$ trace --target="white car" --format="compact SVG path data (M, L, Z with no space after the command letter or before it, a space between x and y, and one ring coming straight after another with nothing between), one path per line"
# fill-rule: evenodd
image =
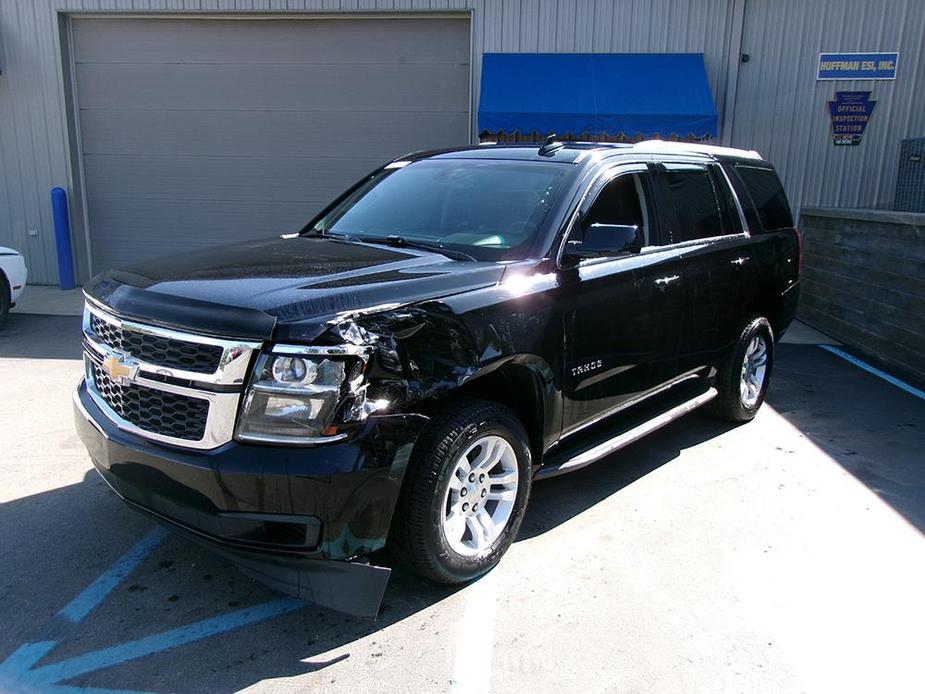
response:
M23 256L18 252L12 249L0 246L0 328L4 325L10 308L14 305L26 285L27 271Z

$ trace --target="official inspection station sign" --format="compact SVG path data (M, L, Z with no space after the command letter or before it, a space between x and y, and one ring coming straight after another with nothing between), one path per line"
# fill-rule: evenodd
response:
M817 72L817 80L892 80L896 78L897 67L899 56L899 52L876 52L874 53L820 53Z
M835 145L858 145L877 102L870 99L871 91L836 91L833 100L828 102L832 128L833 141Z

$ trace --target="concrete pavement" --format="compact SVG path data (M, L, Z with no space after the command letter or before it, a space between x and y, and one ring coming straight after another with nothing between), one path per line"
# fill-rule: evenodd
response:
M16 306L12 309L13 313L25 314L63 316L78 316L82 314L84 299L81 287L69 290L63 290L56 286L48 285L28 285L19 298Z
M310 606L281 610L278 595L242 576L231 566L174 535L153 544L125 578L103 592L99 579L156 526L124 507L95 474L72 428L70 394L81 372L78 318L13 314L0 339L0 567L0 691L50 691L55 683L104 689L185 692L219 691L472 692L484 691L817 692L919 691L925 678L920 636L925 617L925 467L925 403L811 344L780 345L768 402L754 422L734 428L697 413L585 470L537 484L521 535L496 571L457 591L425 583L398 567L378 622L366 622ZM81 594L100 600L75 623L58 614Z

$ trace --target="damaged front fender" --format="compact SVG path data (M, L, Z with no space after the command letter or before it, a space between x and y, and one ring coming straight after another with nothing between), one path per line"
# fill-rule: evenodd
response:
M561 355L561 315L553 294L558 287L554 274L533 282L525 290L522 281L515 289L505 283L441 299L400 306L389 306L341 315L329 322L327 330L318 337L319 343L368 345L374 347L367 371L366 399L379 412L414 411L427 402L464 389L475 395L491 395L511 406L546 445L557 437L561 421L561 395L555 376ZM506 385L487 386L488 380L501 379Z

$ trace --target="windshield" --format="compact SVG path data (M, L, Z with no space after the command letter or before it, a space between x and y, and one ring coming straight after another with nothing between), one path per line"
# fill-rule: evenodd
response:
M414 162L403 167L382 170L361 186L315 224L314 230L364 239L397 236L412 244L416 242L462 251L478 260L498 261L523 259L530 253L536 234L559 195L572 167L558 163L463 159L435 159Z

